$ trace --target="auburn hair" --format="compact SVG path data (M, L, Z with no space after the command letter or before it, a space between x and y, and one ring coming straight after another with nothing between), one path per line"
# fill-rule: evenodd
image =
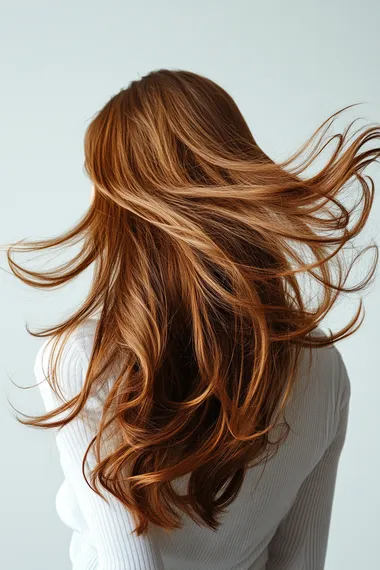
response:
M363 171L380 157L380 128L376 123L353 131L353 120L342 134L328 132L343 108L326 120L294 155L282 162L271 160L256 142L232 97L212 80L189 71L159 69L133 82L113 96L90 122L84 138L85 168L95 191L87 211L72 229L51 239L12 243L8 248L8 262L14 274L26 284L39 288L53 288L66 284L94 263L93 283L83 304L66 321L31 335L64 341L88 318L98 315L92 353L81 392L49 413L19 422L32 426L61 429L84 409L90 393L99 387L117 362L118 373L104 402L98 431L83 460L83 469L90 448L94 445L97 461L88 484L102 497L101 486L117 497L134 516L136 535L147 533L149 521L168 530L181 527L181 510L199 524L217 529L219 516L238 494L247 469L272 457L290 430L284 413L296 379L301 349L327 346L356 332L364 318L363 302L343 329L323 335L312 334L342 293L362 291L370 282L378 262L378 247L372 243L362 248L348 264L344 252L365 225L373 205L374 183ZM13 259L12 252L51 250L80 243L80 251L65 263L43 272L24 268ZM346 283L353 265L366 250L374 249L373 263L359 283ZM187 495L176 494L170 482L189 473ZM331 143L334 150L315 173L305 173ZM116 438L111 450L102 458L102 437L111 428ZM62 346L50 365L49 383L58 392L56 369ZM282 426L279 437L273 438L274 426ZM353 203L344 205L345 192Z

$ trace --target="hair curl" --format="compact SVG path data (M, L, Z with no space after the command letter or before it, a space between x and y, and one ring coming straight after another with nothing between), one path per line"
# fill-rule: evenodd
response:
M342 252L365 225L373 203L374 183L362 170L380 157L378 124L352 132L353 120L343 134L327 135L340 110L326 120L294 155L282 163L272 161L258 146L232 97L213 81L191 72L161 69L150 73L113 96L90 122L85 135L85 168L94 186L94 196L87 212L71 230L52 239L10 245L7 259L14 274L26 284L40 288L54 288L72 280L92 264L96 264L90 292L80 308L62 323L32 334L39 337L52 335L57 341L70 334L89 317L99 314L93 349L82 392L54 411L20 423L41 427L63 427L81 412L92 389L100 384L114 363L122 364L105 402L99 430L92 443L96 447L97 464L90 477L95 491L100 494L98 482L120 500L136 518L136 535L146 534L149 521L168 530L180 527L180 517L173 507L177 507L199 523L217 529L219 515L239 492L247 468L271 457L290 430L285 419L283 436L270 442L271 431L281 420L296 377L301 348L327 346L352 334L360 327L364 313L361 298L356 314L342 330L325 336L311 334L343 293L361 291L371 281L378 259L378 248L374 243L362 249L348 266ZM11 252L45 250L82 243L79 254L53 270L33 271L16 264ZM376 256L367 276L350 288L346 282L355 261L371 247ZM107 457L100 457L102 432L112 425L121 438ZM329 144L335 145L331 156L318 172L306 177L305 172ZM187 496L176 495L170 481L190 473ZM318 299L299 280L305 276L320 287ZM358 196L351 207L343 205L342 196L347 187ZM56 391L55 365L50 380ZM64 419L53 419L63 412L68 412Z

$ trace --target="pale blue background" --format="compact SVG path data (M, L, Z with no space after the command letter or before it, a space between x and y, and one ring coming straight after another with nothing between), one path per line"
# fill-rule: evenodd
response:
M345 105L363 101L368 103L346 115L347 119L359 115L370 121L380 122L379 94L380 6L377 0L288 1L218 0L169 1L29 0L0 1L0 179L1 207L0 242L46 237L65 230L81 216L88 204L91 187L83 172L82 137L89 120L108 98L133 79L158 67L185 68L210 76L234 95L259 143L275 159L296 148L328 115ZM88 277L83 277L66 289L55 292L31 291L2 269L0 273L1 295L1 370L0 567L9 570L69 570L68 549L70 533L55 515L54 497L62 479L52 434L17 425L5 397L21 410L32 413L43 411L37 389L19 391L10 384L7 374L19 385L33 384L32 367L40 341L29 337L24 327L25 319L32 328L53 323L75 308L85 293ZM327 561L327 570L380 567L378 520L380 510L378 421L379 413L379 282L365 294L366 321L358 334L339 345L352 378L352 403L347 442L342 456L335 499ZM345 323L355 307L354 299L341 302L325 324L335 328ZM379 198L362 239L379 237ZM379 183L379 172L374 168L375 179ZM1 268L7 268L2 257Z

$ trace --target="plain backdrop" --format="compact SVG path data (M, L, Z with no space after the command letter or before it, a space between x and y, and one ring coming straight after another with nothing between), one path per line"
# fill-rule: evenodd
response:
M0 243L56 235L73 225L87 209L92 186L83 171L83 132L96 111L113 95L132 80L160 67L188 69L211 77L231 93L242 110L258 142L275 160L296 149L326 117L347 104L364 103L346 113L342 124L359 115L367 122L380 122L379 35L380 5L377 0L286 1L218 0L169 1L29 0L0 1L0 181L1 203ZM34 384L33 362L41 340L31 337L24 328L27 323L33 331L55 323L75 309L85 294L89 276L83 276L68 287L53 292L30 290L9 273L3 253L0 275L1 296L0 391L1 466L0 471L0 567L9 570L69 570L68 546L71 533L55 515L55 493L63 480L51 432L24 427L16 422L11 405L29 415L43 411L37 387L23 390L14 386L11 381L24 387ZM327 570L380 567L378 516L380 509L380 473L378 427L380 395L379 329L380 285L378 280L363 296L367 316L358 334L338 344L352 380L352 399L348 433L339 469L326 564ZM355 310L359 296L342 300L323 325L335 330L346 323ZM360 239L366 243L379 237L379 200L377 196L371 218ZM50 259L26 255L16 259L42 268ZM365 257L355 271L365 273ZM374 181L379 184L379 170L373 167Z

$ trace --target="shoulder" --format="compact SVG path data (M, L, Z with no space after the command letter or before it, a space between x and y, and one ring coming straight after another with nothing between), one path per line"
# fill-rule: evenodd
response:
M310 431L310 426L314 426L313 439L318 440L321 449L326 447L335 433L340 419L342 410L346 407L350 399L351 390L350 381L342 355L336 344L310 349L302 349L297 378L293 388L292 395L288 407L289 417L295 426L302 431ZM312 335L328 337L319 327L313 331Z
M330 393L337 408L342 409L349 402L351 394L351 384L347 369L341 351L336 343L325 347L313 349L313 357L311 371L313 376L324 390ZM320 336L328 338L328 335L319 327L313 331L313 336Z
M53 336L47 337L37 352L34 362L34 374L37 381L43 399L47 408L52 409L58 404L57 396L52 389L51 382L51 364L57 363L56 372L56 378L59 390L64 400L70 399L79 393L82 388L87 366L89 362L96 328L96 320L92 319L88 319L64 339L60 339L57 343Z
M297 445L304 445L318 459L330 444L336 434L342 413L350 398L350 382L341 352L333 343L332 345L309 348L302 348L296 380L293 386L291 396L286 404L285 416L297 441ZM329 335L318 328L311 332L312 336L324 336L328 341Z

